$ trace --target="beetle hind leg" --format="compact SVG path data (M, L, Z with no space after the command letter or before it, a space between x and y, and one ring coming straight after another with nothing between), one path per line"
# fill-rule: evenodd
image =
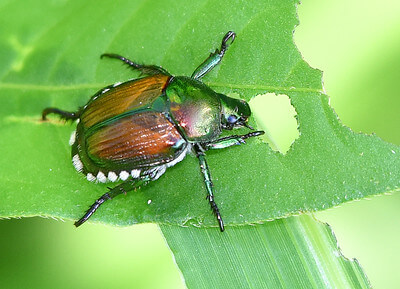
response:
M50 107L45 109L42 112L42 120L45 121L47 120L47 115L50 114L55 114L59 115L62 119L67 120L75 120L79 118L80 116L80 111L76 112L70 112L61 110L57 108Z
M104 194L98 199L94 202L86 212L79 220L74 223L75 226L78 227L88 220L105 201L110 200L121 194L125 194L128 192L133 190L139 186L143 184L146 184L148 180L147 178L144 178L139 180L131 179L113 188L108 188L111 190L110 191Z
M106 201L112 199L112 198L110 195L110 194L112 190L111 188L110 192L104 194L98 199L93 203L84 215L84 216L74 223L75 227L78 227L88 220L95 212L100 206L102 204ZM117 194L119 194L123 193L122 191Z
M143 74L148 75L152 75L161 74L170 75L166 70L159 66L153 65L142 65L134 62L123 56L117 54L111 53L105 53L100 56L100 58L106 57L111 58L118 59L120 60L134 69L138 70Z

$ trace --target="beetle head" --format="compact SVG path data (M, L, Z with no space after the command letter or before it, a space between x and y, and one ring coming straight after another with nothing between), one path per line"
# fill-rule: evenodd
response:
M247 102L243 100L232 98L222 94L219 94L221 101L222 106L222 110L221 125L223 129L231 130L231 129L244 126L253 129L252 127L247 124L247 118L251 115L251 111L249 106Z

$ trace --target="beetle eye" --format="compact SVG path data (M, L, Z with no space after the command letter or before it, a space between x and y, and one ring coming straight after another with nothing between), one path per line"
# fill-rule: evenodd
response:
M234 115L230 115L227 120L230 124L235 124L237 121L237 117Z

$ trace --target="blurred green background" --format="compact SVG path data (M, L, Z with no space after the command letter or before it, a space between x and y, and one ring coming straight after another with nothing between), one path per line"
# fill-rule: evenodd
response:
M400 81L400 2L392 0L376 1L345 0L332 1L304 0L299 7L300 26L296 30L294 37L296 44L306 60L311 66L324 71L324 83L327 94L331 96L331 104L344 124L356 132L375 133L384 140L400 145L400 94L397 87ZM174 264L173 259L156 225L139 225L126 228L118 228L87 224L76 230L70 221L64 222L39 218L0 221L0 288L184 288L180 275ZM399 288L399 279L397 271L400 266L400 193L392 195L349 203L337 208L315 214L317 218L329 223L332 227L345 256L358 259L366 272L374 288ZM273 135L275 140L290 139L293 132L284 129L281 136ZM279 116L270 115L268 119L278 119Z

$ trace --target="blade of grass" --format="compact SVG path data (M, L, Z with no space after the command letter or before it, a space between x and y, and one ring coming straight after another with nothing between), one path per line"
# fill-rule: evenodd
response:
M175 257L176 262L183 274L188 288L336 288L370 288L369 281L356 260L349 260L342 256L332 231L328 225L319 222L309 215L302 215L251 226L240 226L230 227L223 233L219 233L217 229L185 227L162 225L161 229Z

